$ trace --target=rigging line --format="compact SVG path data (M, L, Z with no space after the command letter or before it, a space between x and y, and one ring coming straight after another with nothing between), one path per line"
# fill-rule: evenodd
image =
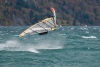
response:
M53 24L48 21L47 22L54 26L54 24Z
M44 22L43 23L45 24L51 28L52 28L52 27Z
M48 32L48 30L41 26L42 25L36 24L38 25L44 29Z
M33 30L30 28L28 28L34 32L38 33L38 32Z

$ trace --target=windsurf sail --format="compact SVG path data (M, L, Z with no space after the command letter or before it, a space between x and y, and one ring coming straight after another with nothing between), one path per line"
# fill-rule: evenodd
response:
M51 8L51 10L54 16L50 18L47 18L41 21L40 21L37 23L31 26L20 34L19 33L19 37L21 37L27 34L41 34L39 35L47 34L49 30L50 31L56 30L56 24L57 26L56 21L56 13L54 8Z

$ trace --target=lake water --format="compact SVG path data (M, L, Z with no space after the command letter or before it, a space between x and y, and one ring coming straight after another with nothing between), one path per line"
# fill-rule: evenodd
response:
M37 35L39 34L32 35L34 34L27 35L23 37L18 37L19 34L27 28L28 27L21 26L23 27L18 26L14 27L15 26L11 26L5 27L1 26L0 29L0 67L100 67L100 26L91 26L87 27L83 26L64 26L60 28L55 31L49 32L48 34L44 35Z

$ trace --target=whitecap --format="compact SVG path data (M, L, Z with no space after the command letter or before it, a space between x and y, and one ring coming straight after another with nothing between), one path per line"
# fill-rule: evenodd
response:
M83 30L88 30L88 28L83 28Z
M72 31L74 28L71 28Z
M95 36L80 36L83 38L98 38Z
M11 33L16 31L10 31Z
M1 31L0 31L1 34L3 32Z
M28 51L31 52L35 53L39 53L39 51L33 48L29 48Z
M19 35L15 35L13 36L17 36Z
M6 34L0 34L0 35L4 36Z
M7 35L9 33L4 33Z
M86 31L86 33L89 33L89 31Z
M66 36L66 34L65 34L59 34L57 35Z
M83 30L88 30L88 28L86 27L83 27L79 29Z
M92 28L95 30L96 30L96 28Z

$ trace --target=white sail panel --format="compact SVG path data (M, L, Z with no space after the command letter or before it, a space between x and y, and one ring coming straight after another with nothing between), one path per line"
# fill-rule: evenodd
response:
M52 16L51 18L47 18L41 21L38 22L40 23L37 23L31 26L19 35L19 37L21 37L25 35L26 34L31 34L32 33L33 34L45 32L51 31L55 28L55 24Z

